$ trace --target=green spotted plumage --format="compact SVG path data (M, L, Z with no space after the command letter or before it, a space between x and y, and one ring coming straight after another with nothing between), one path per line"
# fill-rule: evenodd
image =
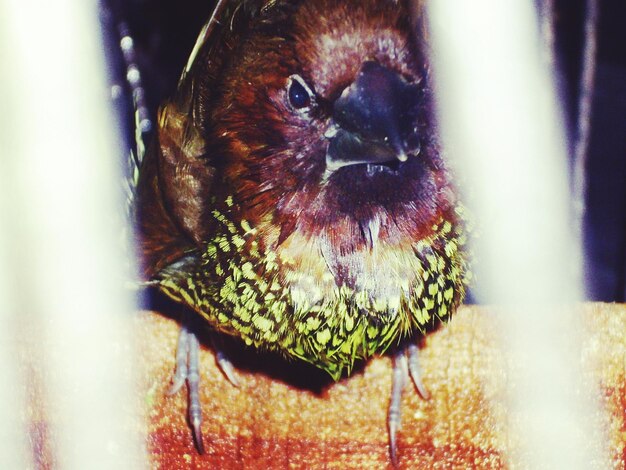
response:
M245 220L232 220L233 199L229 195L221 210L213 209L212 214L215 230L213 238L206 243L200 262L192 258L182 270L180 264L173 269L162 271L158 285L170 297L189 306L205 318L211 327L218 331L241 338L248 345L281 352L285 356L304 360L326 371L336 380L344 373L351 371L354 361L382 353L407 337L423 331L429 323L447 318L464 295L465 285L469 279L464 252L467 238L460 222L455 224L443 219L433 226L431 236L411 244L411 252L402 252L399 256L413 257L418 269L415 278L407 281L402 294L396 298L370 298L369 293L337 285L318 302L310 302L305 292L292 291L284 281L287 273L298 270L273 250L264 248L256 238L257 230ZM458 206L454 215L462 220L463 210Z

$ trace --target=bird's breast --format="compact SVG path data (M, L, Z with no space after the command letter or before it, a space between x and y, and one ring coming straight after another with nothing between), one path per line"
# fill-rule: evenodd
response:
M191 277L180 281L169 280L162 284L169 295L188 304L202 315L215 329L243 339L246 343L260 348L277 350L288 356L300 358L325 370L335 378L350 370L354 361L382 352L402 338L416 334L430 321L437 317L445 317L459 301L464 291L465 262L460 247L463 241L452 223L444 220L433 226L433 236L417 241L408 239L397 244L378 243L350 253L338 254L328 248L329 240L295 231L277 246L268 243L266 233L244 220L237 220L227 211L214 210L213 215L217 228L214 236L207 242L200 267Z

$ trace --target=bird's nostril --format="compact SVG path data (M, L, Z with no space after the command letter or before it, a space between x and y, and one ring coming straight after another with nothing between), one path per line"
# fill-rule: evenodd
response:
M419 154L421 147L421 139L416 129L414 132L410 133L404 141L405 150L408 154L415 155Z

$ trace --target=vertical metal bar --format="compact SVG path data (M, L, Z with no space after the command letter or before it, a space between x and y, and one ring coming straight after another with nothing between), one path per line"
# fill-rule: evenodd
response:
M586 0L585 9L584 32L584 42L581 63L581 73L579 87L579 92L577 126L576 138L574 148L574 166L573 177L576 226L582 238L583 232L583 220L585 216L586 206L587 183L586 178L587 159L591 129L592 108L596 66L597 34L597 25L599 13L598 0Z
M14 148L10 155L2 155L0 174L3 180L11 182L10 202L12 218L3 222L9 223L17 236L8 241L19 257L8 269L18 279L20 308L29 314L30 330L43 329L38 354L46 388L46 405L53 419L51 423L56 467L62 469L138 469L145 464L140 438L133 426L137 419L136 394L134 387L131 320L132 298L123 288L125 278L122 233L121 173L118 168L121 156L116 144L107 102L104 64L95 1L75 0L43 1L2 0L2 29L10 47L3 59L5 85L13 94L3 112L11 118Z
M510 431L520 443L519 453L509 456L514 468L590 468L591 463L603 462L606 455L602 448L603 437L597 422L593 422L594 390L584 381L580 366L582 329L580 317L572 305L582 297L579 281L580 252L571 215L565 140L551 76L546 64L536 13L531 2L433 0L429 5L437 95L447 152L455 161L473 196L469 201L481 231L475 243L478 277L477 294L479 301L500 306L502 343L510 357L508 370ZM575 390L587 392L576 395Z

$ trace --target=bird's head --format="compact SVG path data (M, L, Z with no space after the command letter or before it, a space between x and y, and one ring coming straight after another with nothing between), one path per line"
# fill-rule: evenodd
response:
M332 227L340 227L359 238L359 227L373 218L387 220L379 236L401 236L398 231L411 232L414 237L454 203L445 169L440 158L423 46L416 38L407 2L391 0L310 0L306 1L275 2L258 16L243 43L236 48L223 79L207 130L219 144L224 155L221 171L228 185L244 209L246 219L254 221L272 219L282 226L282 240L296 229L313 235Z

